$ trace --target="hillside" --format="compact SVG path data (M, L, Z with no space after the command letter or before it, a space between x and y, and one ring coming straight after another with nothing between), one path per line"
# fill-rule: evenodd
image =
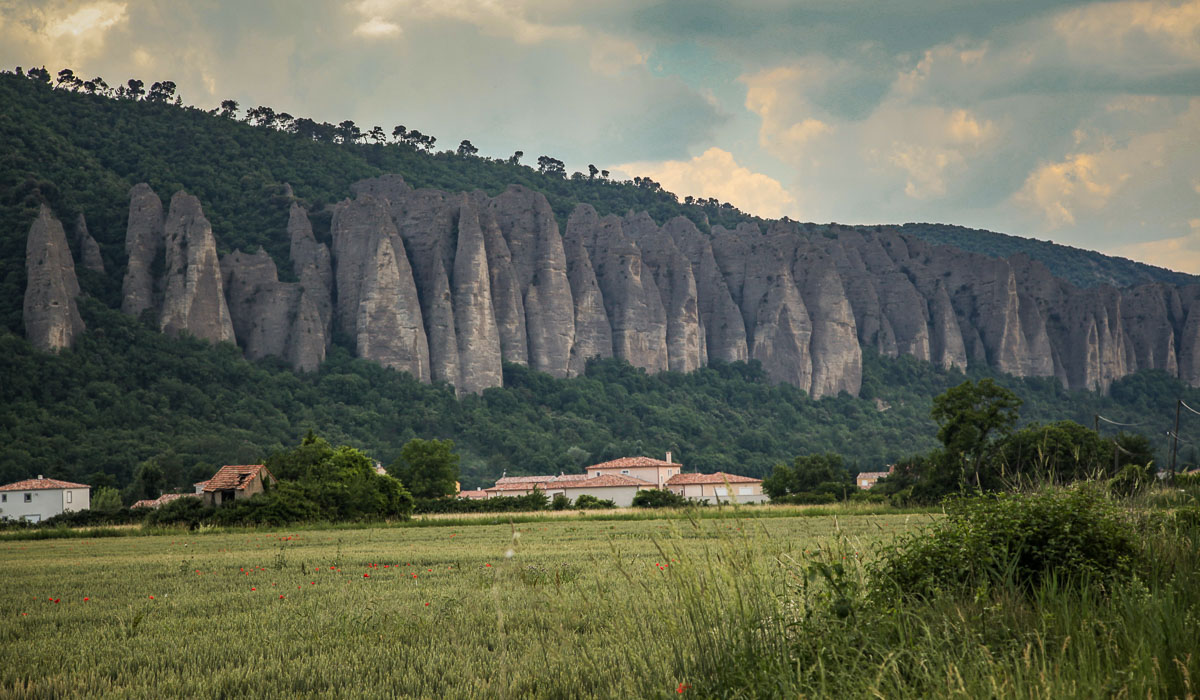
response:
M1027 399L1026 419L1090 421L1095 412L1158 433L1171 417L1174 398L1200 379L1200 301L1187 276L1049 244L937 226L853 227L761 221L721 203L684 204L651 182L625 183L537 171L523 165L403 144L340 142L341 136L296 134L172 104L73 93L13 75L0 75L0 337L5 347L0 479L38 472L80 480L99 470L126 484L139 461L156 460L177 486L223 462L249 462L313 429L333 440L362 446L387 463L409 437L452 437L463 447L468 485L499 475L574 469L584 460L672 450L691 468L759 474L797 455L834 449L865 470L933 445L930 398L967 376L998 376ZM35 308L74 308L75 301L53 294L77 283L88 298L78 303L82 334L24 314L27 239L55 269L34 277ZM59 355L33 351L32 341L68 337ZM959 248L934 247L939 235L962 238ZM1108 389L1106 396L1063 389Z

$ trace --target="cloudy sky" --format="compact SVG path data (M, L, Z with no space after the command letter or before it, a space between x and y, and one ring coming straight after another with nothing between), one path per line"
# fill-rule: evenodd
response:
M129 78L176 81L185 101L209 108L227 98L327 121L354 120L361 126L404 124L438 137L441 148L469 139L487 156L552 154L580 171L590 162L624 177L648 175L679 195L715 196L756 214L822 222L867 223L934 221L993 229L1103 251L1200 274L1200 1L928 0L589 1L545 0L239 0L44 2L0 0L0 65L62 67L115 84Z

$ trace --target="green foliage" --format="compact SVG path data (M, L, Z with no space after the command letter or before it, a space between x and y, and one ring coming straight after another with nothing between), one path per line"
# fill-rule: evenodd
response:
M555 494L551 501L550 506L552 510L559 511L567 510L571 508L571 499L561 492Z
M1016 425L1019 416L1018 410L1022 402L1012 391L1000 386L993 379L983 379L975 383L968 381L950 389L934 398L931 415L939 427L938 438L947 451L963 455L967 459L976 464L982 460L990 447L993 439L1006 437Z
M575 500L574 507L581 510L598 509L609 509L617 507L615 502L609 499L601 499L595 496L588 494L581 494Z
M415 499L414 513L419 514L442 513L490 513L513 512L533 512L547 510L552 503L541 490L529 494L515 497L509 496L493 497L485 499L463 499L448 497L432 499Z
M884 552L876 571L881 599L897 594L927 598L943 593L1015 585L1029 592L1051 577L1061 584L1071 583L1127 581L1144 563L1136 525L1127 512L1094 487L1082 486L1069 489L1048 488L1032 494L1011 493L949 501L946 518L927 531L905 537L894 549Z
M403 482L416 498L437 498L454 494L459 477L459 457L454 451L454 444L452 440L427 440L415 438L406 443L401 450L400 456L387 468L388 473Z
M666 489L645 489L637 492L632 501L632 506L642 508L678 508L687 506L690 502L682 496Z
M847 498L855 489L854 481L847 470L840 455L832 453L796 457L791 468L782 464L776 466L771 475L763 481L763 490L773 501L801 503L827 503Z
M90 509L100 512L111 512L119 510L122 506L122 502L120 494L116 488L105 486L101 486L91 495L90 504Z

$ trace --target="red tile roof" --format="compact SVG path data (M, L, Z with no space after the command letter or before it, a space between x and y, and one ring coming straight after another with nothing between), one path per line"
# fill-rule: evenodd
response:
M484 490L487 491L515 491L519 490L523 491L538 488L545 489L545 483L539 482L510 482L506 483L498 483L494 486Z
M261 472L265 474L264 479L269 476L273 482L275 477L262 464L257 465L227 465L222 467L205 485L203 489L206 492L213 492L231 489L244 489L248 482Z
M700 474L696 473L684 474L678 474L671 477L666 483L673 486L678 485L710 484L731 483L761 483L761 479L729 474L721 472L710 474Z
M582 480L574 480L567 483L551 485L561 488L568 489L633 486L646 487L652 487L656 485L640 478L622 475L605 474Z
M23 491L49 489L90 488L89 485L70 482L55 479L42 478L38 479L29 479L0 486L0 491Z
M540 483L556 479L552 476L507 476L499 478L496 482L497 485L506 484L519 484Z
M869 478L880 479L889 475L891 472L862 472L858 474L857 473L856 478Z
M479 490L468 490L460 491L456 496L461 499L478 500L487 498L487 492L481 489Z
M162 494L158 499L144 499L136 502L130 507L135 508L157 508L184 497L193 498L199 498L198 494L190 493L181 494L175 493Z
M681 464L641 456L636 457L626 457L585 467L588 470L639 467L652 467L673 466L682 468Z

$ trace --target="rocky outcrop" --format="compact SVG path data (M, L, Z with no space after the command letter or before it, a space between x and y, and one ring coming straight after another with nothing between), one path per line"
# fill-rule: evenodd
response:
M80 252L80 261L85 268L101 274L105 273L105 267L99 245L89 233L84 215L80 213L77 218L75 224L75 236Z
M335 210L331 226L337 290L336 325L353 341L356 355L411 374L420 381L431 381L430 352L416 286L404 245L387 210L387 202L363 193L356 200L343 202Z
M293 265L293 271L300 284L316 308L321 320L323 335L327 345L331 337L333 311L332 307L333 273L330 252L325 243L318 243L313 234L311 223L305 210L297 203L293 201L289 213L288 232L290 243L290 255Z
M161 330L169 334L186 333L212 342L235 341L235 334L224 294L222 276L211 226L205 217L198 199L181 191L173 196L164 228L165 240L165 266L162 285L163 293L159 323Z
M327 344L325 326L315 295L302 283L280 283L274 260L261 248L253 255L237 251L221 259L225 292L236 337L248 358L255 359L271 356L283 357L295 368L302 371L314 371L325 358Z
M495 196L411 188L400 176L388 175L353 184L354 197L333 207L331 250L316 240L305 209L294 203L287 225L294 282L281 283L267 253L233 253L216 266L211 232L195 199L177 193L167 218L155 193L142 184L131 191L123 309L132 315L152 310L164 328L218 340L235 336L251 358L275 354L306 370L319 364L336 329L360 356L410 373L421 381L445 381L461 392L479 392L503 383L502 362L515 362L559 377L581 374L589 358L615 356L650 371L690 371L714 361L759 361L770 380L791 383L815 397L860 391L864 348L888 356L907 355L948 368L982 362L1018 376L1054 377L1069 389L1106 390L1113 381L1141 369L1158 369L1200 386L1200 288L1150 284L1131 289L1075 288L1026 256L992 257L934 245L887 227L816 226L786 220L703 231L684 216L660 224L644 213L602 216L585 203L571 211L564 232L544 195L513 186ZM79 232L81 260L98 248ZM228 329L220 301L228 303Z
M70 249L61 223L43 204L38 215L31 226L26 243L26 265L27 283L24 298L23 315L26 337L33 346L41 350L55 351L72 346L76 337L86 329L77 308L76 299L80 292Z
M141 183L131 188L126 240L126 251L128 259L122 290L122 311L128 315L137 316L147 309L157 310L158 302L154 273L155 263L163 253L164 231L164 218L161 200L146 183Z

